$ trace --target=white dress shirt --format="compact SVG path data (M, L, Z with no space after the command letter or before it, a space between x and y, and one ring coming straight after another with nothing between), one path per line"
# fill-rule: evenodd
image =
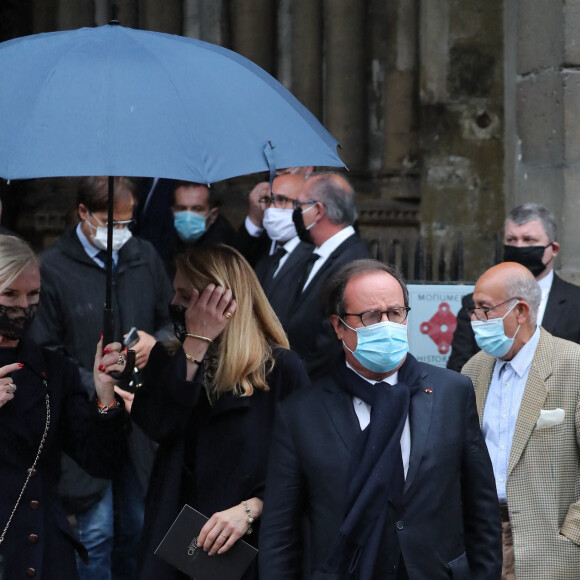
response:
M482 428L488 450L492 463L499 500L506 500L506 483L510 452L520 406L532 361L540 338L540 328L538 327L530 339L514 357L511 361L496 360L485 404L483 415Z
M400 442L404 471L405 480L407 475L409 464L411 442L409 416L407 415ZM362 431L369 425L371 417L371 406L366 403L357 397L353 397L353 405ZM383 380L390 385L395 385L398 381L398 371ZM346 366L370 384L375 384L382 381L371 380L361 375L346 362Z
M538 309L537 318L537 325L542 325L542 323L545 311L550 290L553 282L554 276L553 269L545 277L538 281L538 284L541 290L541 301Z
M82 222L77 225L76 232L79 239L87 255L98 265L103 268L107 267L105 264L99 257L98 259L97 255L101 250L92 245L88 239L85 235L81 228ZM118 261L118 256L119 252L114 249L113 253L113 261L116 265Z
M351 226L347 226L332 236L319 247L314 250L314 253L319 255L320 257L313 265L312 269L303 287L303 291L306 289L311 281L324 264L328 258L346 239L355 234L355 229Z

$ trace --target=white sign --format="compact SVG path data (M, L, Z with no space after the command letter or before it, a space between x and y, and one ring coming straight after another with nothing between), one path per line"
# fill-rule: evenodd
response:
M464 295L473 292L474 285L418 285L412 284L407 286L409 291L409 304L412 309L408 316L408 327L410 352L420 361L442 367L446 366L449 357L451 341L456 327L456 316L461 307L461 300Z

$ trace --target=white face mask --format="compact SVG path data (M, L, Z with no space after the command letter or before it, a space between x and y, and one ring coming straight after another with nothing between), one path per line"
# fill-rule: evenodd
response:
M86 222L94 232L89 235L95 247L102 250L107 250L107 228L103 226L95 226L88 221ZM113 229L112 246L113 251L117 251L121 249L126 242L132 237L132 233L128 227L121 229Z
M275 241L284 243L297 235L297 231L292 218L293 210L291 209L269 208L265 210L263 220L263 226L270 239Z

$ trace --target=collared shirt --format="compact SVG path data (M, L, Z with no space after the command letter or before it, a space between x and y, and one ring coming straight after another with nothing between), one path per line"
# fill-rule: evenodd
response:
M310 273L304 285L303 290L307 288L309 284L328 258L346 239L355 234L355 229L351 226L347 226L332 236L319 247L314 250L314 253L319 255L320 257L314 264Z
M405 479L407 475L409 464L411 442L409 416L407 415L401 438L401 449ZM353 397L353 405L362 431L369 425L371 417L371 406L366 403L357 397ZM398 371L391 375L382 381L394 386L398 381ZM346 361L346 366L366 381L373 385L380 381L371 380L361 375Z
M552 269L545 277L538 281L538 284L541 290L541 301L538 309L537 320L537 325L542 325L542 323L549 295L554 277L554 273Z
M300 241L299 236L295 236L280 246L287 252L281 258L277 268L272 277L276 277L276 276L284 264L288 259L293 250L299 245Z
M498 496L500 500L506 500L506 484L510 452L520 406L531 365L540 337L540 329L538 326L531 338L514 357L511 361L505 361L498 358L495 364L485 404L483 415L482 429L492 463L495 477Z
M101 250L93 246L85 235L81 228L82 222L77 225L76 231L77 235L87 255L98 265L103 268L105 268L105 263L100 259L97 256ZM118 251L113 251L113 260L115 264L117 264L118 258Z
M249 217L247 215L244 221L244 225L248 233L251 237L259 237L264 230L264 228L259 226L257 226L253 223Z

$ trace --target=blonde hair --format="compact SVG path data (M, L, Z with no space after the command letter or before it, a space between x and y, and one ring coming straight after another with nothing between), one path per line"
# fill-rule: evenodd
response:
M28 267L32 265L38 266L38 259L30 247L27 242L15 236L9 235L0 235L0 292L6 288Z
M237 306L235 313L218 339L214 343L217 352L215 368L210 370L212 374L210 388L218 392L232 390L241 396L251 396L254 388L269 390L266 378L274 364L272 348L277 346L289 349L289 344L282 326L268 301L252 268L238 251L226 245L220 245L211 247L190 247L176 257L176 269L191 283L192 287L201 293L210 283L232 290Z

